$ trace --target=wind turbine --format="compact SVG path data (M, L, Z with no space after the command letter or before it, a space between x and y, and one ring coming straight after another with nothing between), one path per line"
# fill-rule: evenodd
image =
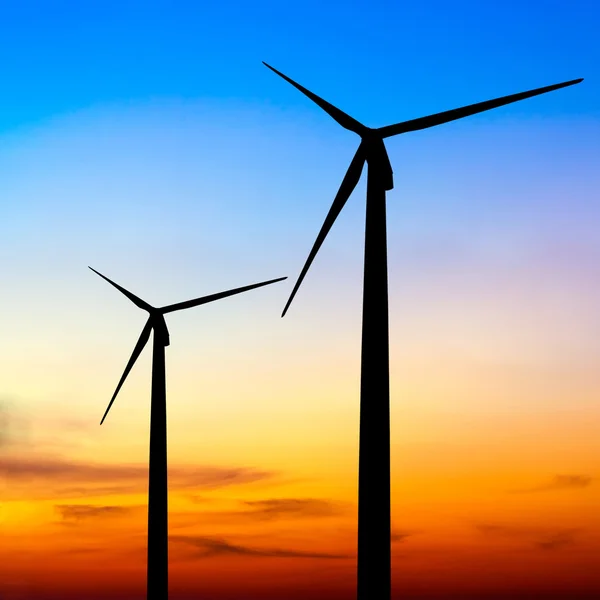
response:
M390 423L389 408L389 345L386 230L386 191L393 189L393 172L384 143L384 138L435 126L578 83L584 79L578 79L478 103L420 118L378 128L369 128L263 61L267 67L299 90L326 112L341 126L359 135L361 142L351 162L315 242L283 311L284 316L328 232L360 179L364 163L368 164L366 210L363 298L359 453L357 599L362 600L389 600L391 593Z
M149 339L150 333L154 331L153 340L152 380L150 422L149 485L148 506L147 593L147 600L168 600L168 510L166 394L165 349L170 343L169 334L164 317L165 314L201 305L287 279L284 277L226 291L158 308L152 306L89 266L89 268L120 291L137 306L149 313L149 317L135 346L131 357L104 414L100 424L104 421L115 399L125 380Z

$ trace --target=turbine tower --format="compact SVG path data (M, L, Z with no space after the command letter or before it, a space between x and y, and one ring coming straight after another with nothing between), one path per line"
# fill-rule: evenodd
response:
M390 436L388 291L386 225L386 191L393 189L393 172L384 143L384 138L435 126L579 83L582 78L478 103L420 118L378 128L369 128L263 61L262 63L299 90L333 118L338 124L360 136L361 142L351 162L315 242L283 311L284 316L328 232L360 179L364 163L368 164L367 178L362 330L359 455L357 600L391 600Z
M120 291L137 306L149 313L149 317L135 346L131 357L103 416L101 422L103 423L119 391L153 331L152 384L151 394L149 472L147 574L147 600L168 600L168 506L167 459L166 386L165 359L165 347L170 344L169 334L164 317L165 314L201 305L287 279L287 277L280 278L238 288L158 308L152 306L97 271L88 267Z

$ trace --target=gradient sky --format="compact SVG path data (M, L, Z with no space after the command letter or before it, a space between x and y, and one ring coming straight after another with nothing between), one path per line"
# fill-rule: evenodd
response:
M397 599L597 598L600 593L600 161L600 7L594 0L366 2L74 2L23 0L3 4L0 16L0 266L3 309L0 313L0 596L3 600L138 599L144 598L150 351L141 356L102 428L98 424L145 321L144 313L86 268L90 265L157 306L285 275L288 281L167 317L172 344L167 351L170 488L170 578L171 598L351 600L355 587L357 459L364 194L364 178L332 230L285 319L281 312L359 141L261 64L263 59L371 127L383 125L583 76L582 84L447 125L387 141L396 181L388 202L392 425L393 581Z

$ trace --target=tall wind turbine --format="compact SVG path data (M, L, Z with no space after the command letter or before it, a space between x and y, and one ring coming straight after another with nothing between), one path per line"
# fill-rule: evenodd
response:
M584 79L578 79L478 103L420 118L378 128L369 128L269 65L262 63L299 90L326 112L341 126L359 135L361 142L352 160L322 227L283 311L284 316L328 232L360 179L364 164L368 163L367 184L363 299L359 453L357 600L389 600L391 593L390 439L389 392L389 354L386 219L386 191L393 189L393 172L383 140L392 136L435 126L578 83Z
M103 423L115 399L125 380L153 332L152 386L151 395L150 425L149 482L148 510L147 600L168 600L168 510L166 394L165 349L170 343L169 334L164 317L165 314L201 305L287 279L284 277L226 291L158 308L152 306L89 266L89 268L120 291L138 307L148 312L149 316L122 376L101 421Z

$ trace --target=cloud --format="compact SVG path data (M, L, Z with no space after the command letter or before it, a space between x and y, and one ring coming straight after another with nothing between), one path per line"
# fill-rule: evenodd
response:
M239 467L235 468L202 466L197 467L174 467L169 469L169 481L173 483L174 489L178 489L200 488L204 490L218 489L230 485L239 485L253 483L274 477L275 473L256 469L249 467Z
M537 542L537 547L542 550L555 550L574 543L575 534L580 531L577 529L571 529L560 532L556 532Z
M146 492L148 483L148 467L144 465L119 465L115 464L76 462L63 457L35 457L1 456L0 461L0 475L10 483L7 490L8 495L27 490L28 496L34 495L52 498L56 496L77 496L104 495ZM172 490L193 489L213 490L227 486L248 484L274 477L274 473L248 467L181 466L169 468L169 483Z
M92 431L97 429L96 422L86 418L80 418L71 414L65 415L58 410L48 414L44 411L40 412L32 410L33 398L23 398L0 394L0 449L8 446L12 453L20 454L27 453L31 448L35 448L40 455L49 452L69 452L86 442L89 438Z
M23 412L16 405L15 400L11 397L4 395L0 397L0 449L14 447L27 441L29 425L29 420Z
M227 523L234 522L239 519L246 521L273 521L281 519L301 519L326 518L344 514L346 510L346 504L323 499L311 498L269 498L271 499L240 501L241 505L248 508L241 510L215 511L202 511L202 523ZM391 534L391 543L400 543L420 532L412 530L400 530L394 529ZM198 513L191 512L177 514L182 526L187 526L198 522ZM202 496L199 502L203 502Z
M406 539L407 538L415 534L417 532L401 531L393 531L391 535L391 541L392 543L401 542L405 541Z
M341 559L352 558L348 555L344 555L325 553L297 551L278 548L259 548L241 545L232 543L222 538L203 536L171 536L169 539L174 542L193 546L198 551L194 554L198 558L203 558L232 555L254 557L289 558L336 559Z
M236 524L239 528L251 523L273 523L282 520L300 520L310 518L314 514L310 511L278 512L271 511L267 513L251 510L210 510L210 504L200 501L199 507L203 505L202 510L195 509L170 513L170 529L182 529L192 527L197 527L200 523L204 526L208 523L215 525L228 525ZM314 513L315 518L323 518L328 513ZM220 499L213 499L210 503L218 503Z
M114 554L114 549L112 548L109 549L102 547L75 546L61 549L60 552L64 554L72 554L76 555L97 553L101 552L105 554L109 551Z
M550 482L535 487L516 490L514 490L510 493L529 493L568 490L579 489L583 489L588 487L592 484L593 478L585 475L556 475Z
M208 512L203 512L202 520L216 522L255 521L272 521L284 519L298 519L325 518L344 513L342 504L323 499L309 498L269 498L271 499L239 501L241 509L225 510L216 510ZM201 497L193 503L207 503L206 499Z
M491 524L479 524L475 526L478 531L483 534L490 537L498 537L522 539L532 544L535 548L546 551L559 549L563 547L574 543L576 536L581 530L579 529L555 529L551 530L533 527L525 527L513 525Z
M189 501L194 504L205 504L214 502L214 498L212 498L195 494L191 494L186 496Z
M527 536L536 533L538 530L530 528L517 526L494 524L485 523L483 524L478 524L474 527L481 533L488 536L517 537Z
M7 443L9 434L9 416L7 408L4 404L0 404L0 449Z
M245 501L242 503L251 509L240 513L260 520L270 520L285 517L297 518L312 517L326 517L338 514L341 510L335 503L326 500L310 498L285 498L281 499L271 499L252 501Z
M111 506L78 505L70 504L67 505L55 505L55 510L60 514L62 521L73 522L79 522L85 520L102 518L107 517L116 517L128 515L139 507Z

